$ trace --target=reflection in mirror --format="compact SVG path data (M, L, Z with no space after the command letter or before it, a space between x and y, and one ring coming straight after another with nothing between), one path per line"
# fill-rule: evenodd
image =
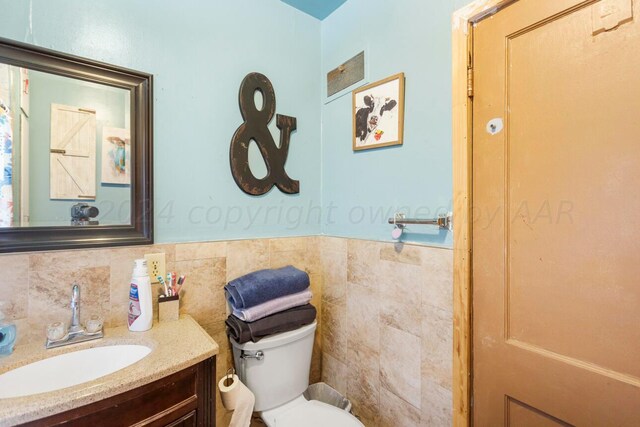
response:
M133 172L131 126L131 95L130 90L0 63L0 172L0 228L14 227L131 225L131 178Z

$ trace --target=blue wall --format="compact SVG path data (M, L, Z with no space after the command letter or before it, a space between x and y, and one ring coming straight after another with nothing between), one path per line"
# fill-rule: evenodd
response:
M152 73L155 79L154 119L156 238L157 242L168 242L320 234L320 84L320 21L277 0L248 0L229 2L194 0L187 3L167 0L122 0L68 1L33 0L33 32L29 35L29 0L0 0L3 17L0 36ZM287 196L275 189L263 197L256 198L243 194L233 180L230 172L228 154L231 137L242 121L238 106L238 89L243 76L252 71L262 72L270 78L276 91L278 113L297 116L299 130L293 134L287 165L288 175L301 181L301 193L297 196Z
M155 75L155 177L156 234L158 242L320 234L384 240L390 240L391 227L385 221L397 209L422 218L452 209L451 136L451 14L469 0L350 0L321 22L277 0L247 0L240 2L194 1L185 7L174 1L114 0L50 2L43 0L33 1L33 34L24 34L28 24L28 1L0 0L0 7L10 13L0 31L2 36L150 72ZM278 102L277 112L298 117L298 130L293 137L286 171L301 182L301 195L288 197L275 190L257 199L243 194L233 182L228 165L229 140L242 120L237 107L237 91L243 76L252 71L261 71L273 80ZM325 73L363 49L368 49L370 82L401 71L406 74L405 145L354 153L351 148L351 96L345 96L325 105ZM451 234L423 226L411 227L404 240L451 246ZM253 160L260 159L253 150Z
M333 213L323 225L323 233L330 235L391 241L388 219L397 209L418 217L429 217L452 210L451 86L451 17L454 10L462 6L467 1L453 0L349 0L322 22L322 65L323 75L364 49L368 52L369 83L403 71L406 79L405 95L404 144L400 146L352 152L352 100L350 94L323 106L322 163L323 205ZM429 226L414 226L409 228L402 240L447 246L452 244L451 234Z
M31 71L29 75L30 85L30 114L29 118L30 134L29 180L30 193L29 198L30 226L69 225L70 217L70 207L82 200L50 200L50 157L51 121L51 104L58 104L96 110L96 201L83 201L100 208L99 220L101 224L130 224L130 185L106 185L101 183L103 127L125 128L125 103L129 104L128 91L90 84L46 73Z

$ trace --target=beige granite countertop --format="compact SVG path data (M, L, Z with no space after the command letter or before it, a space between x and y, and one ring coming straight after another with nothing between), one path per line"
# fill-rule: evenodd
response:
M16 346L14 354L0 359L0 374L35 361L65 353L96 347L120 344L139 344L149 346L152 350L150 354L136 363L121 370L89 382L60 390L28 396L8 399L0 399L0 426L11 426L56 414L116 395L147 384L198 363L217 354L219 350L218 344L188 315L183 315L179 320L172 322L155 323L151 330L144 332L130 332L127 327L105 328L105 338L55 349L45 350L44 343Z

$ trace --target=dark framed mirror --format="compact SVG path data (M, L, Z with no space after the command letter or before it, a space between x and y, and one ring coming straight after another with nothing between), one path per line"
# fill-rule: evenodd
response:
M153 76L149 74L0 38L0 253L111 246L153 244L152 102Z

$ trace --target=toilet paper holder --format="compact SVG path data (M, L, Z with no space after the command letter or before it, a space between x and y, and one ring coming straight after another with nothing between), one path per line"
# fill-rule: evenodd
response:
M233 376L236 374L235 369L236 368L232 367L228 369L224 378L224 384L226 387L230 387L233 383Z
M243 359L255 359L260 361L264 359L264 352L260 350L259 350L254 353L253 354L244 350L241 350L240 358Z

